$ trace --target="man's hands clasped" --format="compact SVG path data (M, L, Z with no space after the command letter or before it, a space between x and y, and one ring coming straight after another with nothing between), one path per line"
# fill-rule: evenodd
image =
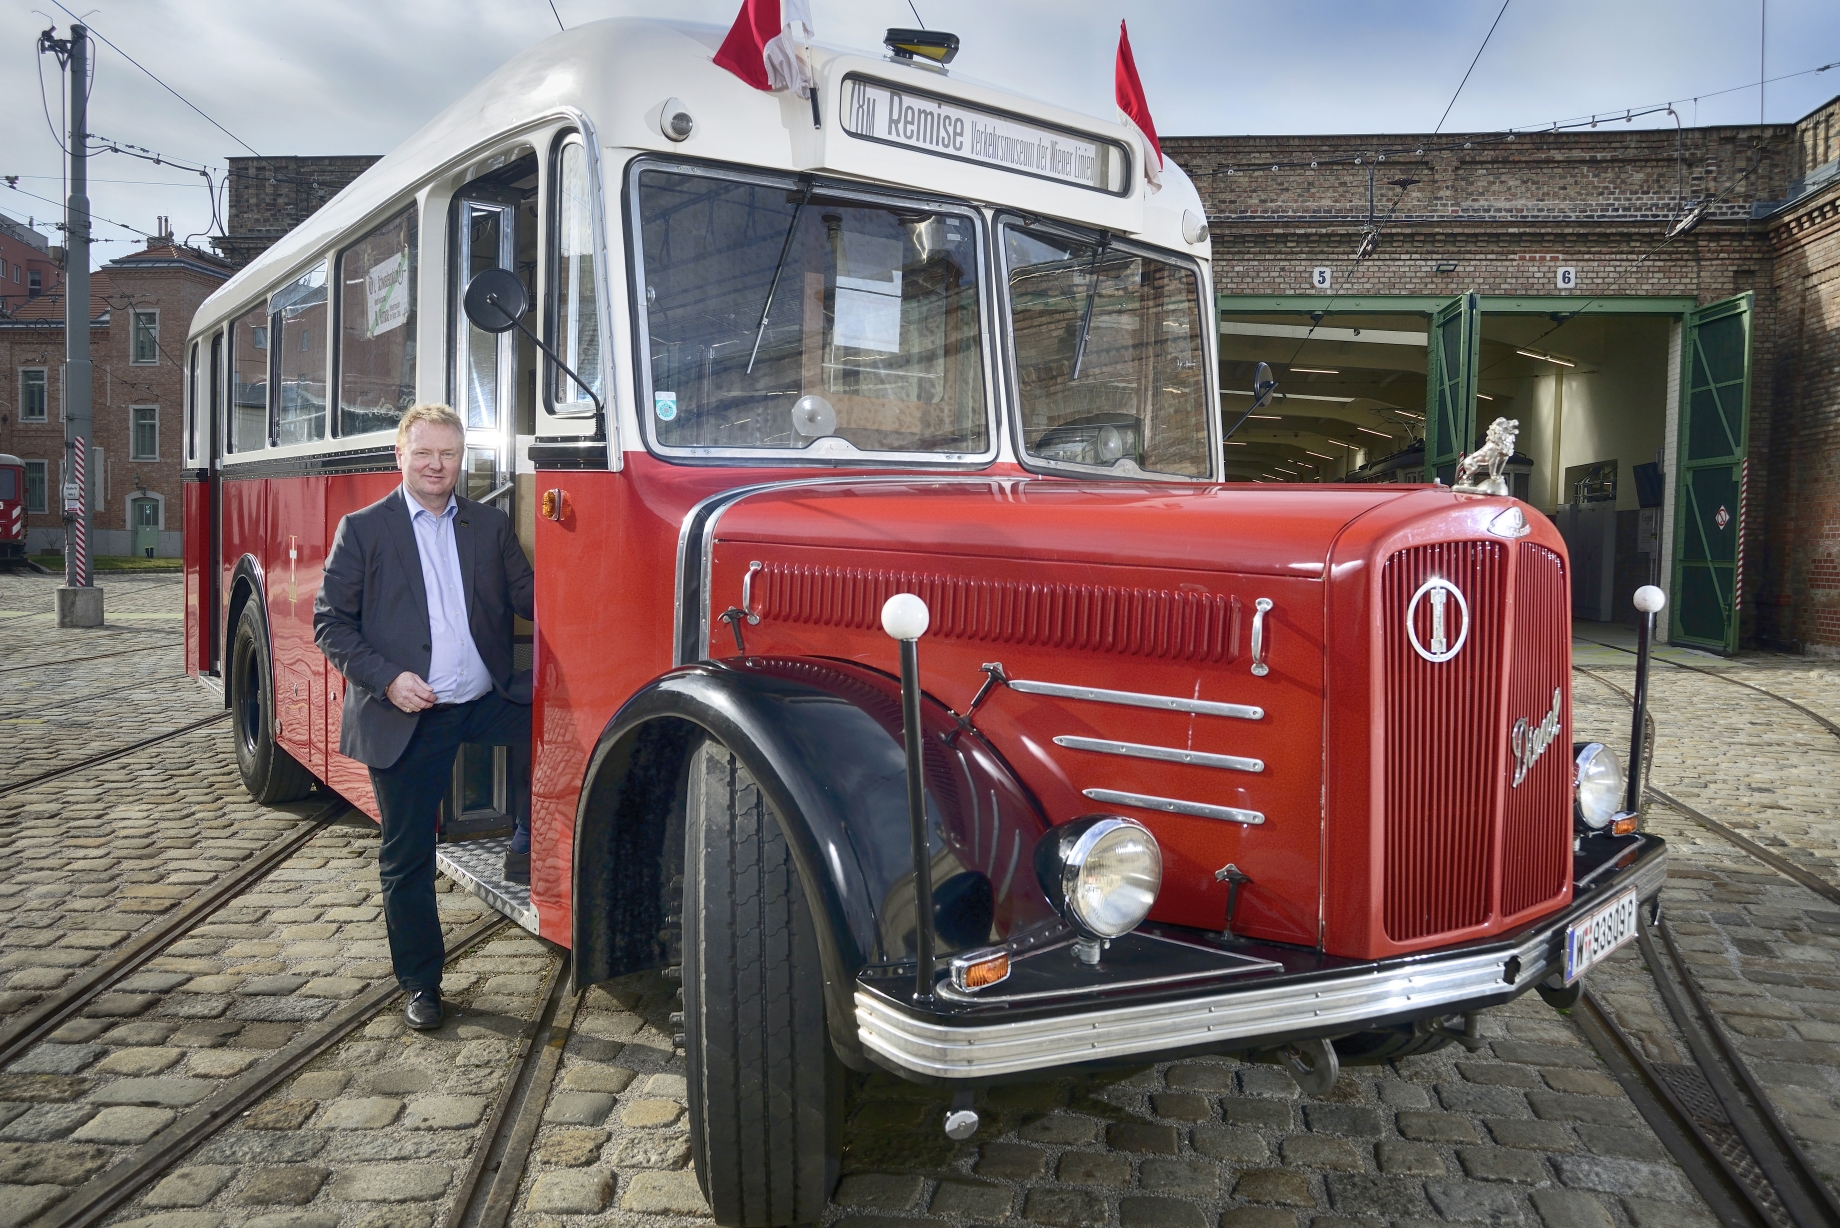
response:
M407 713L416 713L432 707L438 702L437 694L424 679L410 671L403 671L391 682L386 691L386 696L396 707Z

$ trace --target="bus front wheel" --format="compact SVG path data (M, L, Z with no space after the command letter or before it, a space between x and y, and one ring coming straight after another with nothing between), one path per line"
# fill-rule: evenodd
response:
M272 668L268 643L258 607L252 601L242 610L233 644L230 676L231 702L238 769L244 787L255 801L268 806L306 797L314 782L308 770L274 740Z
M836 1177L841 1147L844 1071L828 1042L817 931L789 846L757 783L734 755L717 742L707 741L692 755L687 783L683 912L683 981L691 1147L697 1175L716 1222L726 1228L771 1228L820 1222Z

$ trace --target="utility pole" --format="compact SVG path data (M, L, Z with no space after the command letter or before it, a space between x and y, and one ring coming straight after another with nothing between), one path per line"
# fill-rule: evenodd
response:
M59 627L95 627L104 624L103 590L94 587L90 553L92 493L101 477L92 471L93 368L90 353L89 269L91 220L87 192L87 114L89 42L86 27L73 23L68 41L45 39L66 63L70 89L70 127L68 137L70 181L66 212L64 273L66 358L62 384L64 404L65 452L63 503L66 526L66 582L57 592L57 619Z

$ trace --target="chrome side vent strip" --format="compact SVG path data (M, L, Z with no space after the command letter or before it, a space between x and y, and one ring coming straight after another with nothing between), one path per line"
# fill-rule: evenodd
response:
M1262 825L1266 817L1260 812L1237 808L1095 788L1083 790L1083 795L1094 801L1239 823L1249 825Z
M1266 710L1258 706L1207 701L1146 693L1129 692L1017 679L1010 679L1007 686L1019 692L1137 707L1250 720L1262 720Z
M1071 749L1198 766L1255 773L1264 772L1264 760L1230 755L1199 752L1174 748L1076 736L1055 736L1054 744Z

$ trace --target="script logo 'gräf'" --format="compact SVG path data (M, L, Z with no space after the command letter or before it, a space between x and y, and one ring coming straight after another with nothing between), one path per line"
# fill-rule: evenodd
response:
M1531 725L1527 717L1518 718L1513 725L1510 738L1511 748L1516 764L1513 786L1518 787L1559 733L1562 698L1561 690L1555 687L1552 698L1552 707L1537 725Z

